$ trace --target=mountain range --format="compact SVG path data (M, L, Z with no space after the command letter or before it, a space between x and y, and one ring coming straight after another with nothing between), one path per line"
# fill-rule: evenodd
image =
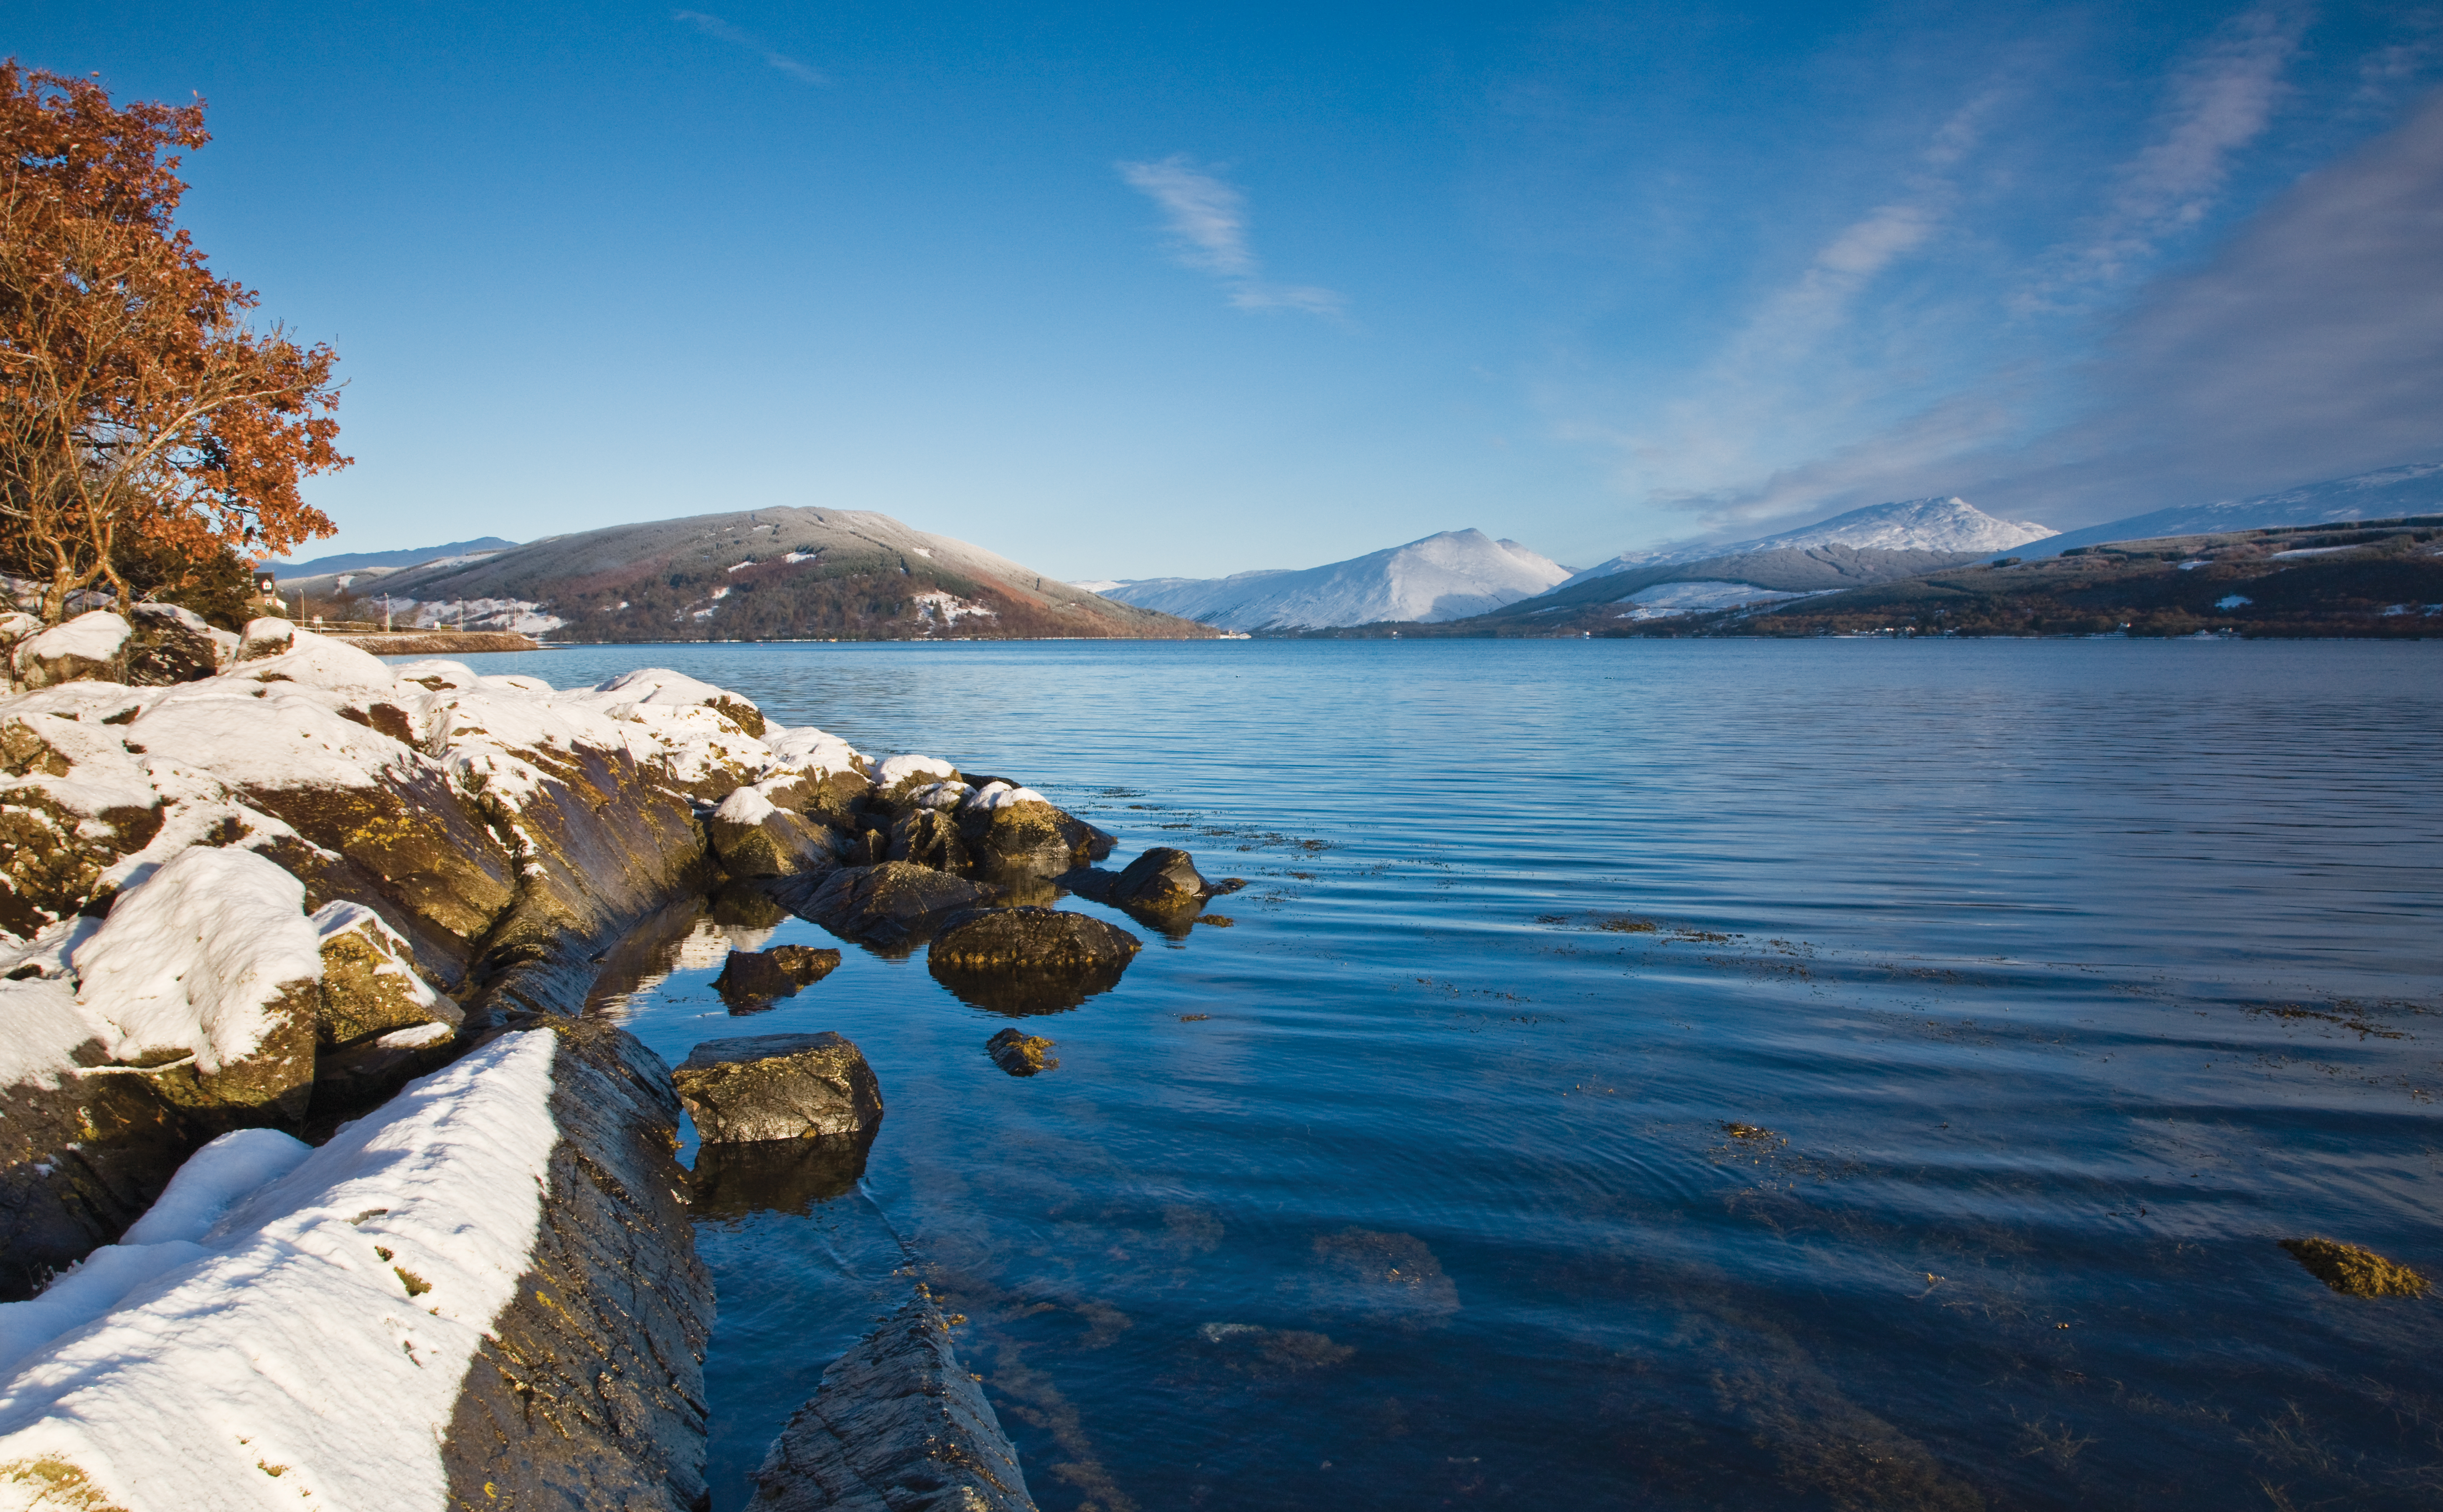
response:
M272 561L264 565L281 581L306 579L371 568L397 569L417 566L446 558L487 555L513 547L516 543L495 536L429 547L369 553L340 554L296 562Z
M2030 557L2049 556L2079 546L2253 529L2415 516L2443 510L2443 462L2430 462L2367 473L2245 500L2162 509L2048 537L2024 555Z
M918 531L887 515L864 511L779 507L623 525L538 540L473 557L452 556L403 568L357 568L344 593L333 574L282 581L322 612L410 625L515 630L597 643L689 640L1210 637L1208 627L1095 595L963 540Z
M1247 572L1218 579L1155 578L1089 585L1107 598L1234 630L1313 628L1388 621L1435 623L1471 617L1546 591L1570 577L1570 571L1512 540L1493 540L1477 529L1442 532L1393 548L1311 569Z
M492 537L408 551L331 556L275 569L315 610L414 625L518 629L587 641L807 638L1198 637L1222 632L1308 633L1417 624L1464 634L1573 634L1599 623L1681 616L1911 580L2009 554L2033 561L2105 543L2415 515L2443 507L2443 463L2421 463L2245 500L2161 509L2060 535L2036 522L1997 519L1955 496L1889 501L1752 540L1628 552L1579 572L1477 529L1452 530L1321 567L1243 573L1225 577L1063 582L964 541L923 532L876 512L781 507L624 525L516 545Z

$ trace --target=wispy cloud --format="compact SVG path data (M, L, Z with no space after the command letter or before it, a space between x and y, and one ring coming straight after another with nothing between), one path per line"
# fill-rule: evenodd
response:
M813 66L768 46L758 38L720 17L691 10L673 11L672 19L692 27L704 34L755 52L770 67L808 84L824 85L830 82L828 76Z
M1232 307L1252 310L1289 309L1335 319L1344 312L1346 301L1338 292L1321 287L1273 283L1262 279L1260 265L1249 246L1245 194L1208 170L1195 167L1184 154L1154 161L1115 163L1124 182L1147 195L1162 209L1172 239L1173 255L1182 264L1222 280Z
M2176 69L2153 140L2122 167L2110 203L2079 244L2066 249L2037 300L2059 299L2076 288L2115 284L2145 269L2165 243L2200 226L2214 209L2235 156L2266 131L2287 90L2284 75L2298 51L2305 14L2266 5L2240 15Z
M1640 434L1615 438L1626 454L1622 482L1630 488L1723 527L1788 511L1801 483L1770 460L1831 450L1889 416L1891 393L1871 370L1915 338L1888 323L1861 334L1856 312L1872 288L1901 264L1926 254L1943 238L1958 201L1957 176L1979 146L1983 122L2005 97L1991 89L1970 100L1938 126L1900 173L1892 194L1826 238L1795 277L1764 296L1677 398L1660 407ZM1907 444L1918 450L1991 418L1952 412Z

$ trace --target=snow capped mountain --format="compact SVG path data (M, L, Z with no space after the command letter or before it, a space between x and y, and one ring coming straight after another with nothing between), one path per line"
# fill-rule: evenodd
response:
M1306 570L1251 572L1219 579L1159 578L1127 581L1098 591L1108 598L1231 629L1333 628L1387 621L1442 621L1464 618L1534 595L1570 577L1569 571L1512 540L1493 540L1476 529L1437 534L1395 548Z
M1658 566L1770 551L1842 545L1857 549L1968 553L2007 550L2055 536L2048 527L2030 521L2010 521L1989 516L1958 497L1938 497L1885 503L1855 509L1810 525L1767 537L1729 544L1710 543L1656 551L1627 553L1570 576L1561 587L1642 567Z
M2161 509L2049 537L2030 556L2048 556L2075 546L2288 525L2321 524L2328 521L2393 518L2443 511L2443 462L2430 462L2362 474L2251 499Z

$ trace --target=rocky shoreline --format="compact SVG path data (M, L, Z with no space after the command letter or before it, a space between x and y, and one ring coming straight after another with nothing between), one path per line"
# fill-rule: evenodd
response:
M1097 869L1114 842L1021 785L912 756L874 762L820 730L781 728L746 700L677 674L645 669L576 691L434 660L390 667L360 648L268 620L230 636L178 611L0 625L15 691L0 702L0 1504L251 1505L268 1486L334 1505L705 1506L702 1362L714 1300L693 1248L690 1211L738 1200L715 1189L789 1139L836 1143L851 1180L883 1107L854 1046L705 1045L681 1074L583 1005L640 922L720 889L747 890L888 955L930 945L932 973L959 995L1016 1011L1072 1004L1116 982L1140 942L1124 929L1039 906L1073 890L1175 933L1214 892L1183 851L1152 851L1122 873ZM891 1477L949 1463L987 1467L966 1504L1030 1506L1010 1448L922 1299L870 1339L807 1413L870 1428L826 1448L792 1426L764 1469L758 1505L902 1505ZM784 996L831 969L836 953L803 950L733 961L725 993ZM707 1142L692 1175L673 1159L683 1095ZM761 1089L734 1118L711 1104L721 1082ZM857 1393L937 1402L941 1412L879 1411ZM234 1363L219 1337L254 1339ZM144 1434L107 1430L149 1412ZM368 1392L389 1405L339 1412Z

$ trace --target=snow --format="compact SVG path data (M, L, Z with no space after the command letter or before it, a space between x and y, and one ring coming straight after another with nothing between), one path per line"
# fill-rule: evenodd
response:
M753 557L729 566L726 571L733 574L757 565Z
M810 726L785 730L768 727L762 740L771 754L773 769L807 772L820 775L864 769L869 764L866 757L853 749L844 739Z
M0 1466L52 1459L81 1469L102 1503L137 1512L222 1512L226 1509L442 1507L449 1494L440 1450L466 1370L530 1263L556 1131L549 1110L554 1036L536 1031L506 1035L409 1088L248 1195L234 1191L248 1174L237 1156L202 1175L156 1245L121 1245L88 1261L96 1289L119 1292L101 1316L75 1323L0 1386ZM39 1505L39 1484L0 1480L0 1509ZM179 1232L215 1200L236 1205L200 1235ZM276 1165L271 1146L259 1145L245 1157ZM73 1290L54 1307L72 1318ZM410 1300L405 1274L426 1288Z
M1648 566L1667 565L1776 550L1801 550L1836 544L1860 549L1956 553L2001 552L2055 537L2052 529L2032 521L2010 521L1989 515L1955 496L1895 501L1852 510L1791 531L1736 542L1703 542L1650 551L1629 552L1569 576L1558 588Z
M969 811L993 811L1023 802L1049 803L1049 799L1035 790L1025 787L1014 787L1004 782L994 781L972 792L961 806Z
M2218 599L2213 606L2216 610L2228 610L2252 604L2252 599L2245 595L2233 593Z
M421 601L402 597L384 600L395 621L404 620L406 628L456 628L462 626L468 630L504 631L525 634L542 634L565 626L566 620L552 613L539 601L494 597ZM429 568L443 565L437 562L424 565Z
M2078 530L2046 541L2037 556L2048 556L2073 546L2236 531L2275 526L2309 525L2419 515L2443 509L2443 462L2428 462L2343 478L2250 499L2164 508Z
M402 1048L427 1046L453 1037L458 1029L447 1021L436 1021L396 1029L377 1037L374 1043L386 1047Z
M793 564L815 559L819 556L819 552L797 552L793 551L785 555L781 559L786 563Z
M626 703L648 704L705 705L726 698L744 704L749 701L713 685L666 668L639 668L612 678L590 691L595 695L621 695L615 699L594 698L587 700L609 707Z
M2207 559L2194 558L2177 563L2177 569L2183 572L2192 571L2211 564Z
M1094 580L1073 580L1069 586L1100 595L1107 594L1111 591L1129 586L1128 582L1123 580L1096 579Z
M925 756L909 754L891 756L884 760L874 773L872 780L877 788L888 792L915 777L929 776L937 780L948 780L957 778L956 769L948 763Z
M946 810L959 808L974 791L965 783L959 781L942 781L917 789L909 797L915 808L926 810Z
M713 817L726 822L746 826L758 826L780 811L760 784L738 787L713 810Z
M49 1089L76 1072L75 1049L101 1037L95 1025L77 1004L73 982L50 977L0 982L0 1087L11 1087L30 1082ZM69 927L64 924L43 937Z
M1152 579L1120 583L1095 591L1105 597L1232 629L1336 627L1387 621L1444 621L1482 613L1545 591L1570 577L1567 570L1514 541L1491 539L1476 529L1446 532L1363 556L1305 570L1246 573L1221 579Z
M2357 550L2356 545L2291 549L2271 554L2271 559L2286 559L2326 556Z
M1811 596L1808 593L1765 589L1750 584L1732 581L1706 580L1660 584L1638 591L1615 602L1634 606L1622 617L1638 620L1706 611Z
M71 656L97 663L108 662L118 654L131 634L130 625L119 615L106 610L96 610L76 617L22 642L17 650L21 667L29 661Z
M913 595L920 616L934 619L946 626L955 625L959 619L965 617L997 618L997 612L983 604L963 600L946 592L930 592Z
M191 848L119 896L101 929L70 957L80 982L77 998L115 1060L132 1061L167 1051L189 1052L207 1075L251 1053L274 1025L266 1010L288 983L321 978L321 965L316 923L303 914L303 884L283 867L247 849Z

